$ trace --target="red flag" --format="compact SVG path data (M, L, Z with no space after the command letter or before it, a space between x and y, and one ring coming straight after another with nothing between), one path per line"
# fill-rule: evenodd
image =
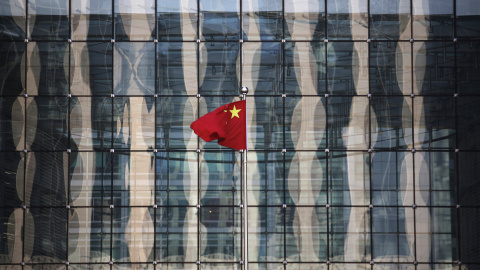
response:
M190 126L198 136L207 142L218 139L218 144L238 150L246 149L246 104L245 100L242 100L224 105L205 115L193 122Z

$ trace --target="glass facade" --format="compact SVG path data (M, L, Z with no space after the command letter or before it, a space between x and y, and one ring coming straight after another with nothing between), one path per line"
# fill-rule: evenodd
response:
M248 254L249 270L277 269L290 270L329 269L375 270L480 269L480 91L480 31L480 0L116 0L0 0L0 269L243 269L243 203L248 200ZM200 140L188 126L197 118L223 104L238 100L242 85L250 89L247 99L248 128L247 199L242 197L243 153Z

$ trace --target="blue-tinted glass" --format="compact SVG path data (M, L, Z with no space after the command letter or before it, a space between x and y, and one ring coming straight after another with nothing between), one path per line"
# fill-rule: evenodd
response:
M284 0L285 10L285 26L284 30L286 39L299 40L317 40L325 38L325 22L326 18L325 11L325 0Z
M37 40L37 39L46 40L66 40L69 35L69 1L57 0L27 0L29 18L28 23L28 37Z
M115 38L119 40L152 40L155 36L155 0L143 0L140 2L133 2L126 0L114 0L115 24Z
M158 36L159 40L188 40L190 41L196 39L197 35L197 18L198 20L197 10L198 10L196 1L190 1L187 3L180 1L157 0L157 12Z
M112 0L105 0L101 1L91 0L77 0L72 2L72 8L71 12L72 20L71 26L72 38L75 40L84 40L88 39L90 40L94 39L109 40L113 38L112 33L113 28L112 25Z
M241 0L226 0L220 1L200 0L200 34L202 39L206 41L215 41L240 40L240 22L239 13Z
M283 60L283 49L280 43L272 42L255 43L250 42L243 45L242 85L249 87L249 95L278 95L282 93L283 86L282 79L283 77L281 68Z
M26 21L26 17L25 4L26 0L16 0L14 1L5 1L2 3L2 7L0 11L0 19L1 23L0 30L0 40L21 40L25 38Z
M259 0L242 0L243 8L243 22L244 40L280 40L282 37L283 28L282 1L280 0L263 1Z
M352 39L356 40L359 39L366 40L368 33L368 11L367 0L327 0L327 8L328 12L327 23L327 31L329 39Z
M456 1L456 36L461 37L467 39L480 39L480 11L476 8L471 7L477 7L480 3L478 0L471 0L469 1Z
M370 10L370 19L369 23L370 35L371 39L386 39L397 40L399 39L406 40L410 39L411 32L410 29L410 1L384 0L371 0L369 4Z
M458 93L463 94L467 94L478 95L480 87L480 53L478 52L480 47L480 41L472 41L470 42L459 42L456 49L456 69L457 85L457 89Z
M453 0L448 0L440 2L433 0L413 0L413 9L412 7L413 15L413 38L425 40L428 39L434 39L453 40Z

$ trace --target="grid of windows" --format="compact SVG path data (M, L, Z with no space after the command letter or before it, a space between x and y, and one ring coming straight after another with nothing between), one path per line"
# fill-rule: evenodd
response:
M156 0L2 0L0 10L0 269L240 269L243 258L242 153L198 139L188 126L197 118L221 105L238 100L242 85L250 89L247 99L249 150L247 154L249 269L416 269L480 269L480 183L480 93L480 16L480 0L184 0L178 1Z

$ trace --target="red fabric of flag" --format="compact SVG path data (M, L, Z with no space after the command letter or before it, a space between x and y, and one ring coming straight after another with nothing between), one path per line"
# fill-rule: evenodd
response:
M207 142L218 139L218 144L238 150L246 149L246 102L243 100L224 105L205 115L193 122L190 126L197 135Z

